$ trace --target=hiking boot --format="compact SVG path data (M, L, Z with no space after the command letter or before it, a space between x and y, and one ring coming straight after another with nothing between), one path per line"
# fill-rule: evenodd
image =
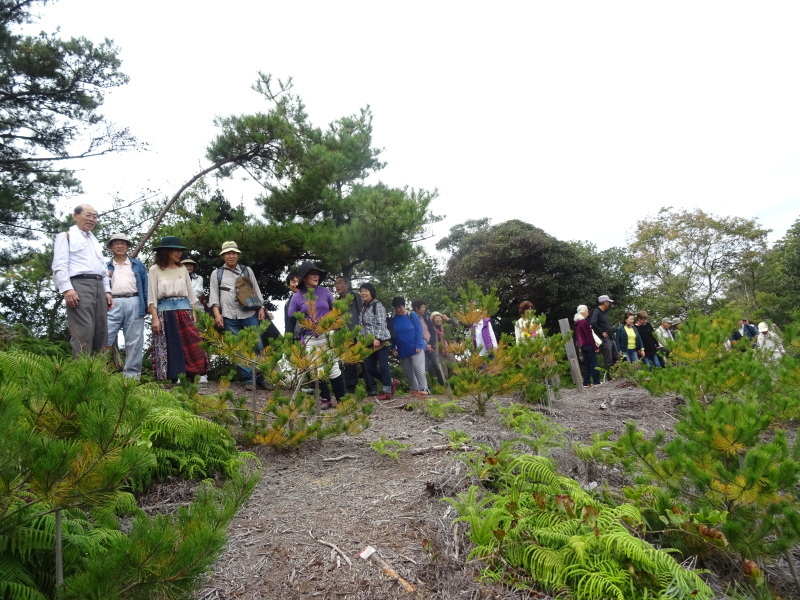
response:
M320 409L324 411L326 410L330 410L334 408L334 406L333 402L329 399L322 398L320 402Z
M375 399L379 401L387 401L392 399L392 395L390 393L384 392L380 394L375 396Z

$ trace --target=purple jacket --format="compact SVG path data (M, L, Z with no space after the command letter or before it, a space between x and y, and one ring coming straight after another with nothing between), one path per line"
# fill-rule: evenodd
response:
M316 316L317 320L328 314L332 310L334 299L332 293L328 288L317 286L314 290L317 300L315 304ZM293 294L289 302L287 312L290 318L296 313L300 312L309 317L309 305L304 296L309 291L306 289L302 289Z
M586 346L590 346L596 350L597 348L594 338L592 334L592 330L587 319L582 319L575 322L575 329L577 344L582 347Z

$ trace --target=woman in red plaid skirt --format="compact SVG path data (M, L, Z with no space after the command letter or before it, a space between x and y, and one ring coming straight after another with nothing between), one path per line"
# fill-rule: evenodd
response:
M192 308L197 301L188 271L181 263L182 252L186 249L179 238L174 236L165 236L155 251L155 264L149 269L148 311L152 317L152 333L151 352L155 379L176 381L181 373L191 377L207 374L209 363L206 353L200 348L201 338L196 326L196 316Z

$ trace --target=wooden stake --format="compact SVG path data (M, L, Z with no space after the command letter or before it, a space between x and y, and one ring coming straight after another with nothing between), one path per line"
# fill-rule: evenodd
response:
M415 588L410 583L404 579L383 559L377 555L376 549L368 545L359 555L363 560L371 560L381 568L384 574L396 580L409 592L415 592Z
M583 382L580 366L574 344L570 338L565 345L565 349L568 360L573 381L579 393L584 393ZM568 319L559 319L560 332L564 335L568 334L571 330L569 324Z

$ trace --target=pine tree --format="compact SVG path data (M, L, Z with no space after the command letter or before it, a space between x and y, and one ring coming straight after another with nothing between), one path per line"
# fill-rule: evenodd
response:
M736 320L722 314L712 319L695 315L686 322L670 352L675 367L638 374L640 382L653 393L678 392L685 400L672 439L661 431L649 440L630 422L620 442L630 456L626 463L640 482L659 486L677 509L700 515L718 515L718 520L704 524L720 530L732 550L743 559L754 560L780 555L800 540L800 501L796 498L800 477L800 443L788 441L781 423L798 415L800 396L797 383L798 364L794 358L786 357L778 364L764 362L752 348L727 348L726 342ZM665 505L662 501L658 508L662 517ZM707 540L716 544L719 538L712 536Z
M209 315L201 313L198 326L208 346L216 354L237 364L254 368L276 386L276 391L263 408L257 406L255 394L250 414L252 418L239 422L247 427L245 434L248 441L278 448L296 447L308 441L348 433L355 433L368 426L367 416L371 411L371 404L361 404L358 398L352 396L339 403L334 411L320 415L317 386L314 396L304 394L301 389L313 381L329 381L332 364L338 360L352 364L360 363L369 355L372 337L355 339L347 327L349 316L347 308L351 298L335 301L333 310L319 320L315 314L316 296L310 291L307 297L310 315L299 320L300 325L306 330L326 339L328 350L324 352L308 352L302 342L289 335L276 339L258 356L254 350L257 330L245 329L236 335L216 329ZM281 394L281 387L290 390L288 395ZM219 407L224 415L227 409Z

